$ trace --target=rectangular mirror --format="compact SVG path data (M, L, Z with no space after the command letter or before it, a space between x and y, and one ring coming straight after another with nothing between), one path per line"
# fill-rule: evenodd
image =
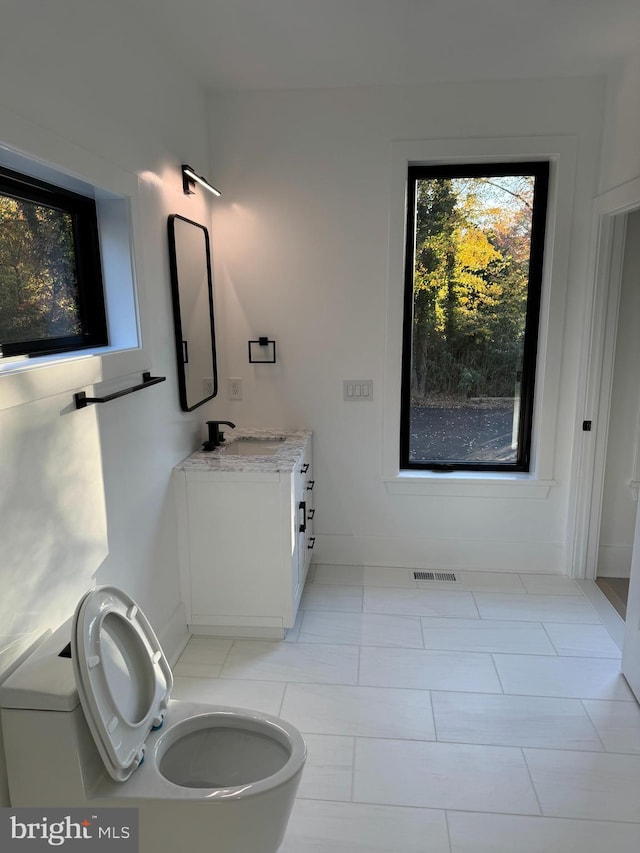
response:
M183 411L191 411L216 396L218 389L215 338L213 293L209 236L207 228L176 214L168 218L168 233L176 350L178 371L180 402Z

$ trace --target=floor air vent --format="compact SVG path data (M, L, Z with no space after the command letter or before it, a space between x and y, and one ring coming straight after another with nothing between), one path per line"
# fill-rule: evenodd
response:
M415 571L413 574L415 580L432 581L457 582L456 575L450 572Z

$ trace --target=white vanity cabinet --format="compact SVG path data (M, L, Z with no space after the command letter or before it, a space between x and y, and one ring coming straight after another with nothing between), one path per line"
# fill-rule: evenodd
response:
M285 629L293 627L313 549L314 482L312 469L311 434L308 430L276 434L281 444L275 454L264 456L252 456L235 452L244 439L269 438L268 431L237 430L221 451L198 452L175 468L173 475L178 518L181 588L189 626L193 634L283 638Z

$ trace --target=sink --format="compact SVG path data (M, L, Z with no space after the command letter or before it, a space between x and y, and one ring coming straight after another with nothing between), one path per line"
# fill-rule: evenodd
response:
M256 456L270 456L275 454L282 446L285 437L279 438L262 439L258 438L240 438L227 445L218 448L216 452L219 452L225 455Z

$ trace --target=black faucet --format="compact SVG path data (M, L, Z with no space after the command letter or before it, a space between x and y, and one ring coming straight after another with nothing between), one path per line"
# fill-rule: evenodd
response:
M226 425L232 428L235 428L235 424L228 421L208 421L206 422L209 432L209 439L203 445L202 449L206 451L210 451L214 449L224 442L224 433L220 431L219 427L222 425Z

